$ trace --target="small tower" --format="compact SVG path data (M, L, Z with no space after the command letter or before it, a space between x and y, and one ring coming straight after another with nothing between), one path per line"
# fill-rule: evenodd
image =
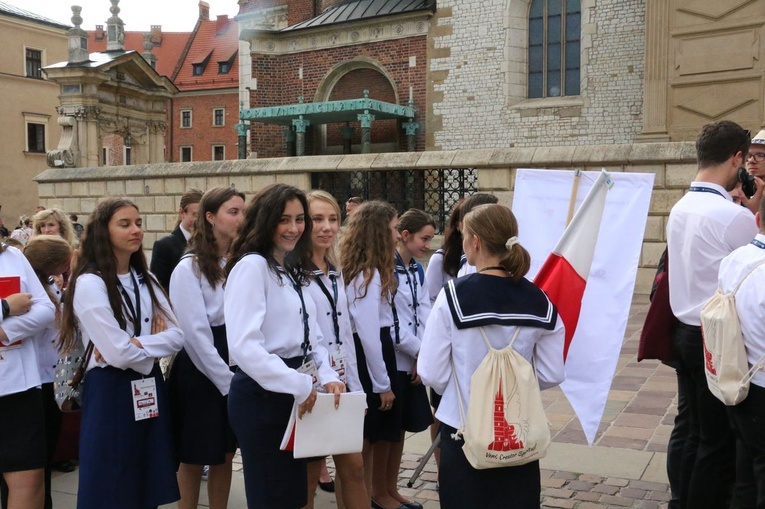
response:
M124 51L124 23L118 16L120 9L118 6L119 0L110 0L112 5L110 9L112 16L107 21L107 46L106 51Z
M71 20L74 27L68 31L68 63L81 63L89 61L89 55L87 46L88 34L81 27L83 20L80 15L82 8L73 4L71 7L73 14Z

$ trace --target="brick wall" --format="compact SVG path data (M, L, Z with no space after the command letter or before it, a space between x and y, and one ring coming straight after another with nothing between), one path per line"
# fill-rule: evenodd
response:
M238 155L237 145L238 141L238 136L234 126L239 122L238 117L239 110L238 97L238 90L228 91L222 90L214 94L187 96L180 94L174 98L172 110L173 117L172 122L173 130L171 143L172 149L170 154L166 154L168 161L175 162L180 161L180 147L193 146L193 161L212 161L212 145L225 145L225 159L236 159ZM224 123L223 127L213 126L213 108L225 108ZM181 128L181 110L191 109L192 113L192 128Z
M243 14L285 5L288 5L288 24L292 25L315 17L314 8L314 0L248 0L240 4L239 14Z
M255 108L295 103L300 95L306 102L313 101L322 82L334 67L357 57L363 57L378 62L393 81L398 104L406 104L409 97L409 87L412 86L414 103L421 127L417 136L416 151L425 150L425 129L426 49L427 41L425 35L389 41L355 45L283 55L252 54L252 74L258 81L258 89L251 92L251 107ZM258 153L258 157L279 157L287 155L281 126L271 126L252 122L252 151ZM361 97L360 91L368 87L370 74L350 74L347 80L342 80L342 92ZM372 142L376 144L385 133L394 132L389 125L373 131ZM398 125L399 150L406 150L406 136ZM391 98L382 85L381 78L375 78L371 83L380 85L380 92ZM306 154L315 153L315 147L307 142ZM409 68L410 56L416 57L416 65ZM302 66L304 79L299 79L299 70ZM374 94L370 92L370 98L379 99Z

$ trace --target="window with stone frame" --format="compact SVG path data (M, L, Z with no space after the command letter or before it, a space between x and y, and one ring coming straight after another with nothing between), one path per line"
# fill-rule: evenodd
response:
M211 158L215 161L221 161L225 159L225 146L223 145L215 145L212 147L213 153L213 158Z
M219 127L220 126L224 126L225 122L225 108L213 108L213 126Z
M580 63L581 13L580 0L532 0L529 11L528 52L528 98L540 98L566 96L575 96L580 94Z
M191 146L182 146L184 147L180 147L180 162L190 162L194 159L192 159L193 151Z
M181 128L191 128L192 126L192 111L190 110L181 110L180 114L181 116Z
M42 79L42 51L28 48L25 50L26 76L28 77Z
M35 153L45 153L46 149L45 144L45 124L44 124L30 122L26 123L27 131L27 151Z

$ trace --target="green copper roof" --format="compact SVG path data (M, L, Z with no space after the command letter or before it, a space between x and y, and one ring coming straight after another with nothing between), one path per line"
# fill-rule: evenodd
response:
M301 118L310 121L312 125L358 121L358 115L367 113L375 115L375 120L394 119L403 119L412 120L415 116L415 109L409 106L403 106L368 98L368 91L365 91L365 97L358 99L309 103L300 102L295 104L241 110L239 117L242 120L247 120L269 124L293 125L291 120Z

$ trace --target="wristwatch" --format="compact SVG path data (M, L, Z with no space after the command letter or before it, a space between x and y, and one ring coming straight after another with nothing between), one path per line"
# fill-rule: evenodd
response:
M10 307L6 300L2 298L2 313L3 319L9 318L8 317L10 313Z

